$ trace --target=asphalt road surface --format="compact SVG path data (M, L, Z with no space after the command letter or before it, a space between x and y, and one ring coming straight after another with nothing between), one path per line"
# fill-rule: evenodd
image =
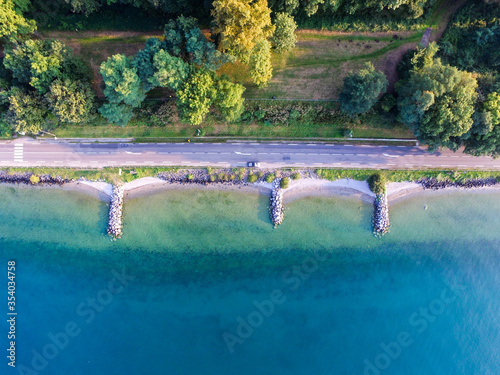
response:
M475 157L446 150L430 154L423 147L409 146L382 146L312 143L256 143L244 142L222 143L148 143L144 144L122 143L71 143L55 141L40 141L27 138L21 138L11 141L0 142L0 167L5 166L29 167L36 166L96 168L101 167L136 166L202 166L241 167L250 161L260 162L262 167L327 167L350 168L391 169L446 168L496 170L500 170L500 161L489 157Z

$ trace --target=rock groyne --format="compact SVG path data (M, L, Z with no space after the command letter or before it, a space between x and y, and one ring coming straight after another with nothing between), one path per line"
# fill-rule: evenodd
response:
M373 227L373 231L374 235L380 237L389 232L390 223L389 218L389 210L388 205L387 194L377 194L374 203Z
M448 188L452 187L468 189L473 188L479 188L495 186L500 184L496 178L472 179L468 179L461 181L452 181L447 179L443 180L438 180L435 178L422 178L417 181L424 189L429 189L436 190Z
M283 191L280 185L281 182L281 178L277 178L272 182L272 186L270 202L270 211L271 219L275 227L281 224L284 218L283 195Z
M121 237L122 233L122 212L123 206L124 186L113 186L113 191L110 200L109 215L107 233L111 236L117 238Z
M0 183L28 184L35 185L62 185L71 182L72 180L63 178L59 176L52 176L48 174L38 175L38 182L35 184L31 181L32 173L22 173L8 174L4 171L0 171Z

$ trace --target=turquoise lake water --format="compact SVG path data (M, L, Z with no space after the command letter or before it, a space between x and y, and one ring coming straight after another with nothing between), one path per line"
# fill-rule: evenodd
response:
M100 375L121 374L316 374L500 375L500 193L450 193L412 197L391 206L391 233L378 240L371 235L371 206L356 199L317 197L304 198L288 204L283 225L273 230L268 217L267 197L233 192L169 191L125 202L124 238L113 242L106 236L107 204L80 193L48 189L31 189L1 185L0 190L0 266L5 267L1 297L2 311L7 312L7 260L16 260L17 274L16 369L10 368L3 354L0 374ZM1 348L4 354L8 347L6 319L2 319Z

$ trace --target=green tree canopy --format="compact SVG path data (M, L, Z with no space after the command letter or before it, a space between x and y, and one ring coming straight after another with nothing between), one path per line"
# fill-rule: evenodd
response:
M146 91L142 82L137 73L137 69L133 67L131 59L122 54L118 54L110 57L100 65L100 72L103 77L105 87L104 92L106 98L109 102L102 106L98 111L109 121L122 126L126 125L131 118L133 113L133 108L140 106L145 98Z
M20 35L33 33L36 28L35 20L27 20L19 13L17 13L11 0L0 0L0 40L4 42L14 42ZM21 2L20 5L24 5Z
M488 95L487 100L483 103L484 110L490 113L492 122L495 125L500 123L500 96L497 92L493 92Z
M157 87L165 87L175 91L179 89L184 81L186 80L189 74L189 64L185 62L179 57L172 56L167 52L161 49L154 57L154 64L155 72L149 80L152 86Z
M268 83L272 76L271 49L271 43L267 40L262 40L256 44L254 49L250 58L250 75L257 86L261 87L265 87Z
M242 85L233 83L224 79L222 79L217 82L217 92L214 104L217 109L221 112L225 119L227 121L231 122L239 119L244 109L244 99L242 95L245 89Z
M374 105L380 94L386 90L387 84L387 80L383 72L375 70L374 66L370 63L366 63L364 67L357 72L352 72L344 78L343 87L339 97L342 111L352 116L365 113Z
M105 117L109 122L122 126L126 126L133 116L133 107L122 103L121 104L113 103L104 103L99 109L99 111L103 117Z
M454 67L442 64L441 60L435 58L425 63L422 67L419 66L412 70L408 80L398 88L398 105L401 121L413 130L418 139L424 144L428 144L433 149L449 144L450 138L459 137L465 134L471 129L473 122L472 116L474 112L474 106L476 98L477 81L470 73L462 71Z
M211 73L202 68L197 70L193 70L189 77L184 83L182 87L177 92L177 101L181 119L186 122L194 125L198 125L202 122L215 98L217 93L214 80Z
M18 133L33 134L38 134L44 127L46 117L48 113L40 97L33 93L28 93L21 89L16 87L11 89L8 99L9 99L9 108L4 118L14 131Z
M157 53L162 49L163 43L157 38L148 38L143 49L139 50L132 60L132 65L136 70L140 80L144 85L145 91L148 91L156 85L150 83L150 78L155 74L156 70L154 63L154 58Z
M63 69L65 62L71 58L70 50L62 43L56 40L29 40L13 47L6 48L4 62L5 67L12 71L13 77L21 84L28 84L40 94L46 93L54 80L63 76Z
M215 0L213 3L213 9L211 12L214 19L214 32L219 35L220 41L220 48L236 56L241 60L247 64L257 44L262 41L270 38L273 34L275 28L271 23L270 15L271 11L268 7L267 0Z
M103 77L105 87L103 92L109 102L118 104L122 102L133 107L137 107L141 104L145 97L145 91L142 86L141 81L137 73L137 69L132 66L131 59L122 54L118 54L110 57L100 65L100 72Z
M45 95L50 108L59 121L69 123L82 123L88 121L91 116L94 106L94 94L89 85L79 81L61 80L57 80L52 83L49 92Z
M207 39L199 27L198 22L194 17L186 17L180 16L175 20L171 20L166 24L164 33L165 37L162 48L172 56L179 57L186 61L198 66L202 66L207 69L214 71L227 62L231 61L231 56L224 54L217 50L215 44Z
M275 24L275 30L273 35L271 39L273 46L278 53L283 53L289 51L294 48L297 41L296 37L295 32L297 25L294 20L293 16L285 13L277 13L276 16L274 26Z

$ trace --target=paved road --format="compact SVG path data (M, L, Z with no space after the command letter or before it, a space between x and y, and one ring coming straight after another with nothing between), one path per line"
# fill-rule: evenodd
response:
M455 153L447 150L431 154L421 147L395 146L347 145L316 143L252 143L246 142L222 143L157 143L142 144L120 143L62 143L51 141L37 141L26 137L12 141L0 142L0 166L42 166L75 167L136 166L168 166L173 165L196 166L229 166L234 167L245 166L247 161L260 161L262 167L331 167L354 168L452 168L500 170L500 160L495 160L489 157L473 157L459 152Z

